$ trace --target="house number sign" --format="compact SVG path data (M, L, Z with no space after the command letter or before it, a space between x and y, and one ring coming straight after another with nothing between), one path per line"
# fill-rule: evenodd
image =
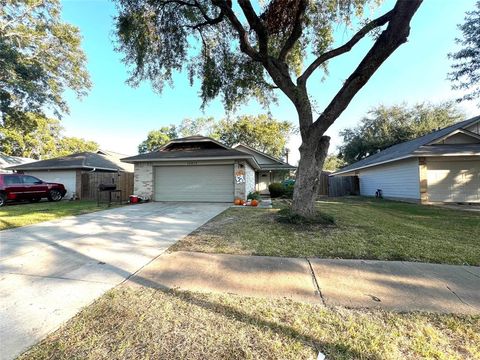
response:
M245 183L245 174L243 170L239 170L235 172L235 178L236 184L240 184Z

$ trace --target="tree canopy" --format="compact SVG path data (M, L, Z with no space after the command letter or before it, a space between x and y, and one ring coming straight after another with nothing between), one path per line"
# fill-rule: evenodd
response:
M150 151L156 151L171 140L175 138L196 135L202 135L214 138L224 143L228 146L232 146L238 143L242 143L275 157L281 158L285 153L287 141L291 134L295 132L294 126L289 121L279 121L274 119L267 115L260 115L256 116L240 116L234 119L224 119L218 122L212 117L206 118L184 119L179 126L173 125L165 126L157 130L153 130L148 133L147 139L142 142L139 146L139 153L144 153Z
M452 66L453 71L449 74L449 78L453 83L453 88L459 90L464 90L468 92L459 100L472 100L476 98L480 98L480 1L476 1L476 9L466 13L465 22L458 26L462 33L463 37L456 39L457 43L461 46L460 50L454 53L448 55L455 62Z
M287 121L278 121L266 115L260 115L258 116L240 116L233 120L223 119L218 125L216 132L220 141L231 147L238 143L242 143L275 157L280 158L284 156L288 139L295 130L292 124Z
M46 159L84 151L94 151L98 150L98 144L94 142L75 137L66 137L62 135L63 130L58 119L50 119L40 115L32 113L24 113L24 119L23 126L18 126L14 119L7 116L6 120L0 125L0 151L7 155L14 156L27 157L35 159Z
M90 82L86 67L86 58L81 48L81 38L78 28L61 21L59 0L2 0L0 7L0 122L5 121L5 117L15 118L17 122L29 120L27 113L36 113L43 114L46 109L57 116L68 111L68 106L63 97L65 89L71 89L79 96L83 96L90 87Z
M139 154L153 151L157 151L163 146L171 140L177 138L178 136L177 130L175 125L170 125L168 126L164 126L157 130L153 130L148 133L147 138L138 147Z
M326 158L324 163L323 170L326 171L333 172L337 170L346 165L345 161L337 155L333 154L329 154Z
M382 105L376 107L369 111L367 116L363 117L360 122L356 127L343 130L339 133L343 138L343 144L340 148L340 152L339 157L349 164L357 161L376 153L396 144L419 137L438 129L445 127L462 120L465 116L451 103L444 103L436 105L421 103L410 107L404 104L391 106L387 107Z
M164 85L173 83L173 73L187 70L192 84L196 78L200 80L200 95L204 104L219 96L228 112L252 98L256 98L263 105L275 100L277 90L283 92L296 109L302 143L292 206L296 214L309 217L315 215L315 199L318 192L320 173L328 150L330 138L324 134L378 69L409 38L410 22L423 0L397 0L393 8L374 19L366 19L362 14L369 0L273 0L252 4L250 0L239 0L235 3L230 0L117 0L120 12L116 20L117 49L124 54L124 61L133 68L129 81L134 87L144 80L150 80L156 90L161 91ZM307 86L308 81L314 72L326 69L328 61L347 53L368 35L374 35L373 44L325 108L318 115L314 114ZM343 25L354 27L353 34L348 41L340 45L334 38L334 30Z

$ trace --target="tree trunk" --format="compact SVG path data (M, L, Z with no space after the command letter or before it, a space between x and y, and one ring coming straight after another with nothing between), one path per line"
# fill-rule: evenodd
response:
M328 152L330 137L324 136L319 137L312 134L309 138L303 141L300 149L300 159L298 167L293 197L292 211L297 214L305 217L310 218L315 216L315 204L318 192L323 164Z

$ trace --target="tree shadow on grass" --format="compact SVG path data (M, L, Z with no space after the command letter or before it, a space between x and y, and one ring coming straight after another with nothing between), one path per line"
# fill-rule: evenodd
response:
M232 318L247 325L256 327L260 330L267 329L282 337L287 337L300 342L314 349L316 353L321 352L331 359L343 358L344 359L359 359L382 360L379 355L372 353L359 352L351 347L347 344L339 342L333 342L325 341L311 335L301 332L290 326L276 322L263 319L261 317L249 314L234 307L217 302L205 299L205 295L199 294L192 292L169 288L163 285L145 278L136 276L128 280L136 283L132 287L134 288L138 286L154 289L156 291L160 291L167 295L173 296L182 301L192 305L200 307L208 311L214 312L228 319Z

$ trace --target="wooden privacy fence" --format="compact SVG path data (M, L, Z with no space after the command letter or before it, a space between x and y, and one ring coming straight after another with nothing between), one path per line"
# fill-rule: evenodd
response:
M328 196L335 197L339 196L354 195L359 195L360 191L359 186L359 181L358 176L336 176L328 178Z
M322 171L320 178L320 182L318 194L320 196L328 196L329 192L329 176L330 172L328 172Z
M110 173L106 172L87 172L81 174L81 191L80 198L84 200L97 200L98 189L100 184L115 184L117 189L122 191L122 196L121 200L124 201L128 200L128 196L133 194L134 174L127 172Z

